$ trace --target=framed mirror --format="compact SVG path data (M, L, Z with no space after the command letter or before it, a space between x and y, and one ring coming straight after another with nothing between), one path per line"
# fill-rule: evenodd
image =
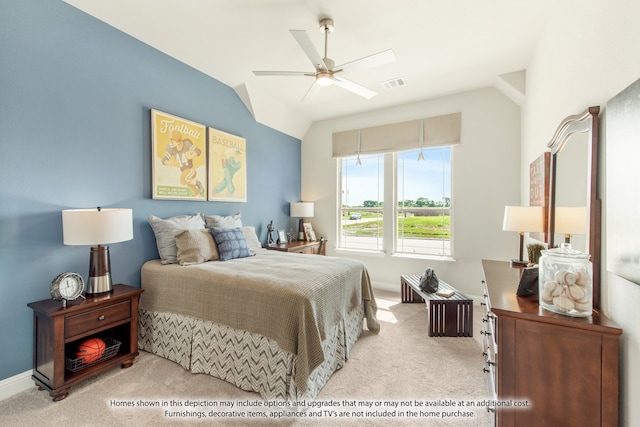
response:
M567 241L576 249L590 254L593 267L593 308L598 311L600 300L601 230L601 201L598 194L598 122L599 106L593 106L580 114L567 117L561 122L548 146L551 152L550 167L548 229L549 249Z

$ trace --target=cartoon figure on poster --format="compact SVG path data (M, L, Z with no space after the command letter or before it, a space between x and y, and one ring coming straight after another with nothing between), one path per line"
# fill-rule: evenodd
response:
M210 154L209 163L209 200L237 202L246 202L246 139L211 128L209 128L209 150Z
M197 180L197 172L193 163L193 159L202 155L202 150L197 147L188 139L183 139L182 134L176 130L171 131L171 141L167 144L164 156L161 163L166 166L176 167L180 168L180 183L188 187L193 196L204 196L204 188L200 181Z
M226 189L226 196L232 197L235 192L235 186L233 180L233 178L236 172L241 169L242 165L235 157L241 155L240 151L232 148L225 151L221 156L221 163L224 176L217 186L214 189L214 194L220 194Z
M205 201L207 197L206 162L207 155L206 148L206 127L190 121L152 109L152 126L153 160L152 164L153 186L153 199L199 200Z

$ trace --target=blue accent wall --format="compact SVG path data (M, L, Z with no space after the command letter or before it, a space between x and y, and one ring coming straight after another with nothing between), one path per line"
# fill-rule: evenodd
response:
M255 225L262 241L266 241L266 224L272 219L277 228L289 228L297 226L289 217L288 202L300 200L300 141L256 122L231 88L60 1L42 0L3 0L0 11L0 248L0 380L30 370L32 366L32 313L26 303L48 298L51 280L60 272L74 271L88 277L89 247L65 246L62 239L61 211L68 208L107 207L133 208L134 240L111 245L111 265L114 282L140 286L140 268L145 261L159 256L147 217L152 214L162 217L199 212L224 215L241 211L244 225ZM150 108L156 109L245 138L247 142L247 203L151 200L151 161Z

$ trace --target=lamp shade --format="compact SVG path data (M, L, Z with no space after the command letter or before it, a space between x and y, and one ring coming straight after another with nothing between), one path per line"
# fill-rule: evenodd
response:
M290 204L290 216L292 217L305 218L309 218L314 216L314 203L310 202L295 202Z
M543 216L543 208L540 206L505 206L503 225L503 231L530 232L540 232L544 231Z
M112 243L122 242L133 239L133 230L132 209L109 208L105 209L98 208L96 209L82 209L62 210L63 232L63 240L65 245L106 245Z
M587 210L585 206L581 207L556 207L555 216L555 231L562 234L579 235L586 234L587 228Z

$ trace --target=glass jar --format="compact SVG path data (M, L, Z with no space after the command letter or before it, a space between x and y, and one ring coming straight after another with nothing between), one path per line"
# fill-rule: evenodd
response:
M591 255L572 249L570 244L564 243L558 248L543 251L539 261L539 302L540 306L553 312L569 316L580 317L590 316L592 312L592 264L589 259Z

